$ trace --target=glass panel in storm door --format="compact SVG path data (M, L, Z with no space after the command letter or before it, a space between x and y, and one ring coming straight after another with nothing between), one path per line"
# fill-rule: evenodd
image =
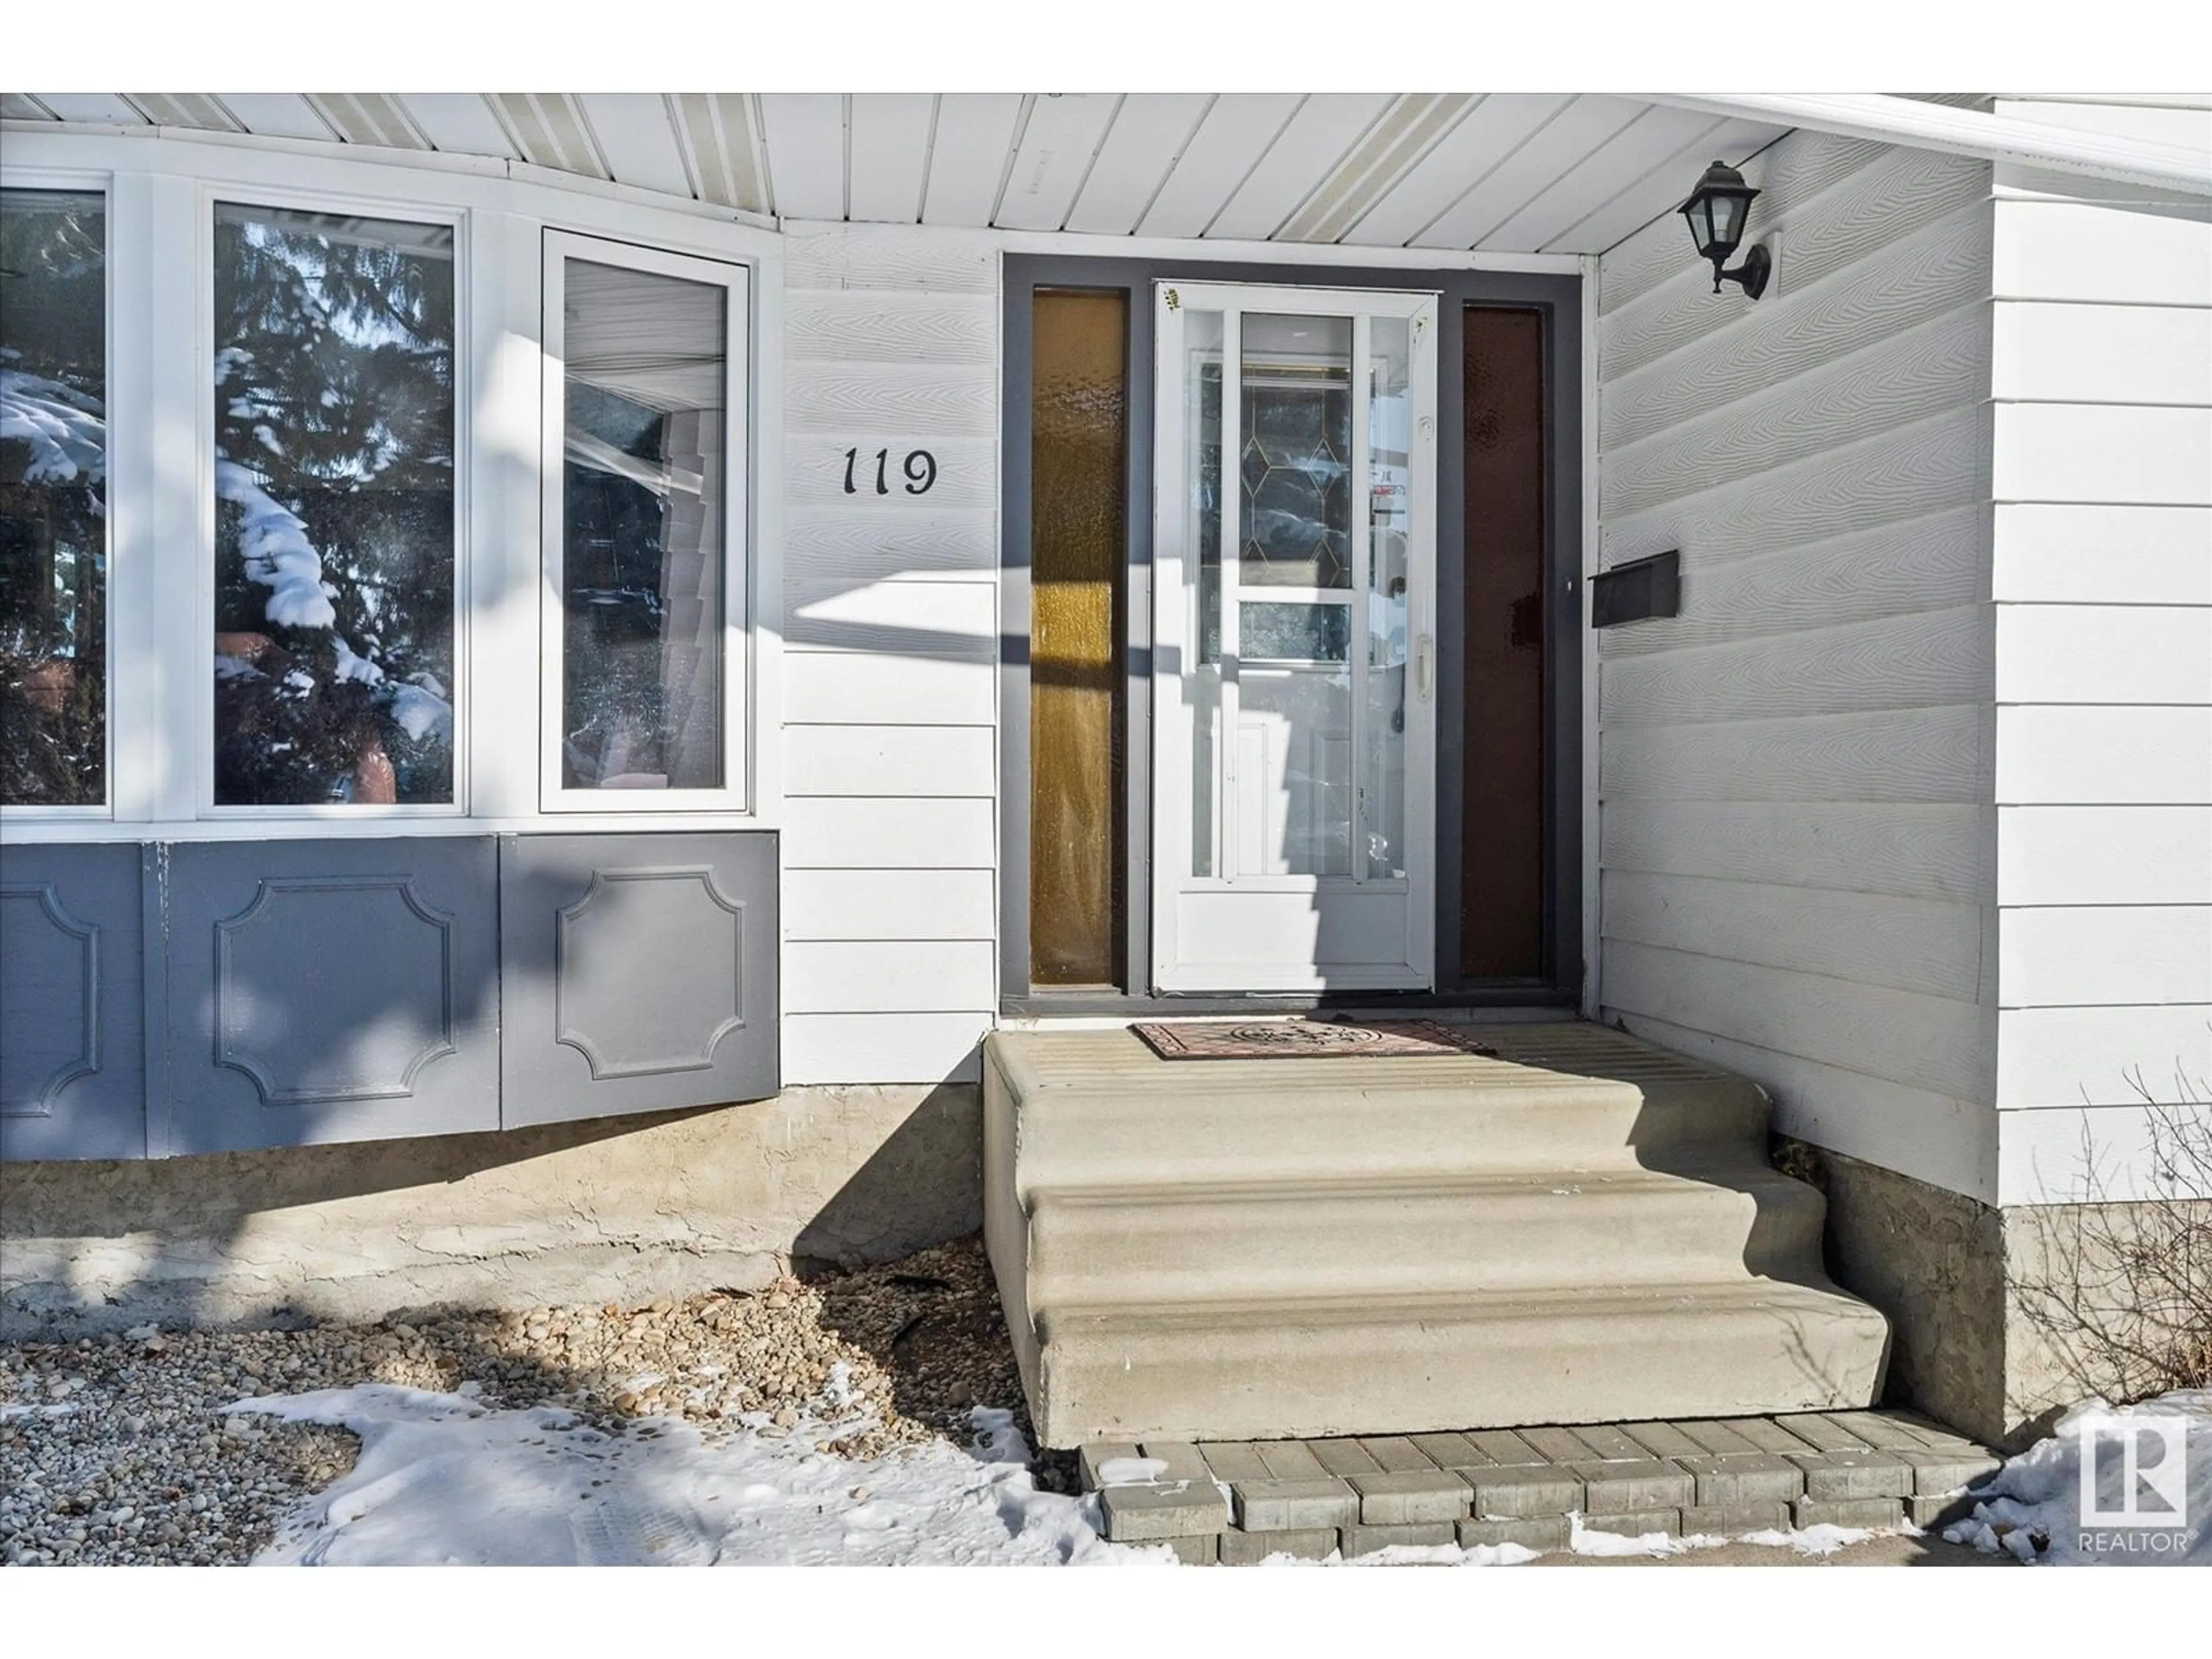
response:
M1242 324L1242 399L1244 419L1240 461L1243 501L1239 580L1243 585L1343 588L1351 585L1352 321L1347 318L1246 314Z
M1370 404L1367 441L1370 504L1370 588L1364 598L1367 721L1364 793L1364 842L1370 878L1402 878L1407 872L1405 825L1407 684L1409 661L1407 551L1410 520L1411 325L1408 319L1376 316L1370 320L1366 392Z
M1352 664L1350 650L1335 644L1349 632L1349 617L1322 617L1352 600L1352 322L1349 319L1252 313L1242 319L1240 471L1238 699L1235 873L1345 877L1352 874ZM1288 606L1268 594L1289 588L1340 592L1342 601Z
M1222 691L1221 591L1224 490L1222 414L1224 319L1219 312L1185 313L1182 382L1184 390L1187 494L1184 545L1197 570L1183 638L1194 658L1179 678L1192 736L1192 877L1204 878L1218 874L1219 740Z
M565 409L562 548L562 784L568 789L716 789L725 783L724 686L726 457L728 290L721 286L571 258L564 270Z

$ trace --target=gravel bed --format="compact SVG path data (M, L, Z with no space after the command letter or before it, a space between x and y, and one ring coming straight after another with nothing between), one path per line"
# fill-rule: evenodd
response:
M8 1565L244 1563L269 1541L283 1510L349 1469L358 1443L345 1431L222 1414L238 1398L379 1382L445 1390L467 1383L489 1406L562 1405L607 1430L627 1433L653 1419L682 1418L717 1438L750 1425L769 1436L865 1411L877 1426L822 1446L842 1455L872 1459L943 1435L964 1444L973 1406L1006 1407L1030 1432L989 1268L978 1238L970 1237L890 1264L808 1279L786 1279L758 1292L721 1291L641 1307L549 1307L518 1311L407 1310L375 1326L319 1325L299 1329L215 1332L138 1330L71 1342L0 1345L0 1561ZM1041 1488L1074 1491L1073 1460L1047 1453L1038 1462ZM831 1399L831 1367L845 1365L845 1395Z

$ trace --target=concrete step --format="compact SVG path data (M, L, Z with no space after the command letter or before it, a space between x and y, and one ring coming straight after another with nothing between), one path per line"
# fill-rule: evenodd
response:
M1028 1296L1038 1307L1369 1294L1485 1293L1596 1285L1661 1285L1769 1274L1796 1278L1818 1272L1825 1201L1813 1188L1741 1158L1691 1173L1646 1170L1462 1176L1385 1176L1276 1183L1182 1182L1170 1187L1048 1188L1032 1193L1029 1204Z
M1040 1346L1024 1361L1034 1416L1045 1444L1067 1448L1091 1440L1273 1439L1615 1420L1630 1401L1638 1420L1824 1409L1875 1398L1886 1347L1887 1323L1875 1310L1831 1288L1749 1279L1735 1284L1496 1297L1437 1296L1051 1309L1039 1316Z
M1148 1437L1205 1439L1421 1432L1550 1422L1701 1417L1865 1407L1876 1399L1887 1346L1885 1321L1826 1282L1820 1253L1825 1206L1818 1193L1765 1165L1766 1098L1753 1085L1597 1026L1484 1026L1498 1056L1164 1063L1127 1031L998 1033L985 1045L985 1233L1036 1428L1047 1446Z
M987 1156L1002 1154L1001 1177L1025 1205L1037 1190L1202 1182L1257 1182L1398 1175L1446 1176L1670 1165L1733 1147L1763 1161L1768 1103L1756 1085L1595 1025L1481 1026L1499 1057L1162 1062L1130 1032L999 1032L986 1047Z

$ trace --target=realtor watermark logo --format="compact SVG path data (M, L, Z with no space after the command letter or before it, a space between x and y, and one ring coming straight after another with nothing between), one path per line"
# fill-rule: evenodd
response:
M2082 1533L2080 1547L2100 1554L2185 1553L2196 1540L2189 1514L2187 1419L2147 1416L2130 1419L2092 1419L2079 1424L2079 1512Z

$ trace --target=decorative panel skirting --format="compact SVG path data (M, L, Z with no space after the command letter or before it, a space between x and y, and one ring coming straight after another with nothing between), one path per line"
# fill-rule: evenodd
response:
M501 975L497 950L497 842L489 837L177 844L167 850L167 1110L155 1118L156 1156L497 1129Z
M514 1125L766 1096L776 1090L776 843L768 836L670 835L507 837L501 854L501 957L507 974L501 1088L505 1122Z
M761 1097L777 1092L777 849L769 833L240 842L0 848L0 1155L10 1159L137 1158L463 1133Z
M142 1158L147 1153L143 968L142 848L132 846L0 848L0 1157Z

